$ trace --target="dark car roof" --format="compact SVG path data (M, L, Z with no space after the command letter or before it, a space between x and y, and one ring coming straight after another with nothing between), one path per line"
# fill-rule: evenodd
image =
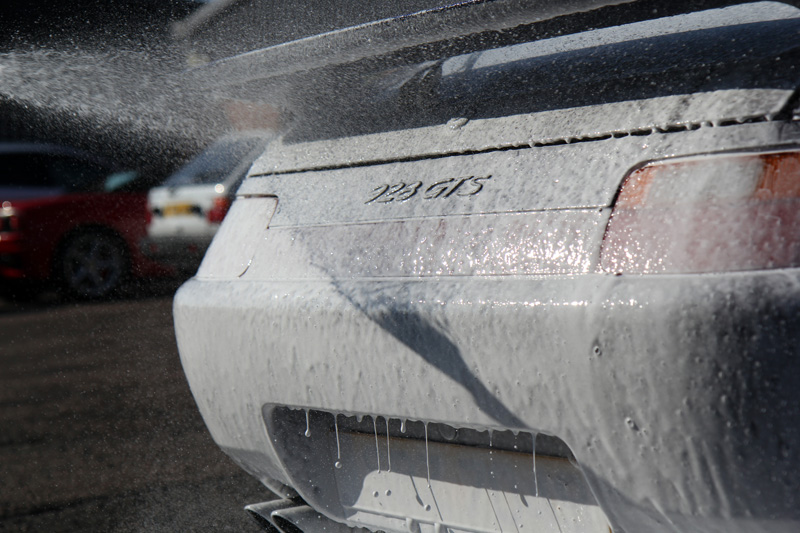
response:
M47 143L19 142L0 142L0 155L15 154L43 154L68 156L87 161L112 169L116 169L116 165L110 161L81 150L62 145Z
M61 145L41 143L7 142L0 142L0 162L4 171L0 174L0 200L27 199L71 193L96 192L143 192L143 185L135 171L126 171L109 161L86 152Z

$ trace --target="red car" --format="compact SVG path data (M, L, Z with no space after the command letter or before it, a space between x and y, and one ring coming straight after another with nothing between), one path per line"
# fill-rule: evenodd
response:
M121 171L113 165L86 153L62 146L38 144L4 143L0 145L0 286L6 288L23 282L26 287L50 280L71 296L91 298L104 297L115 291L128 276L142 276L158 273L163 268L144 258L138 248L138 242L145 236L147 223L146 194L134 171Z

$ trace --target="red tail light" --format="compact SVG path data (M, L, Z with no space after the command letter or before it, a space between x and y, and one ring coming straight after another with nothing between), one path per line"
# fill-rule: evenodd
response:
M603 271L618 273L675 273L736 271L800 266L800 151L764 154L733 154L696 157L650 164L631 173L623 183L604 237L599 266Z
M14 232L19 231L20 227L19 220L19 214L16 209L12 208L9 202L4 202L2 208L0 208L0 232Z
M209 222L214 223L221 223L228 211L231 205L230 199L226 197L218 197L214 199L212 207L207 212L206 217Z

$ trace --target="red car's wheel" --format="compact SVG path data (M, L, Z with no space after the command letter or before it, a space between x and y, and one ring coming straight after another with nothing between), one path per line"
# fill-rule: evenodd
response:
M101 298L110 294L118 288L128 274L129 266L125 246L119 239L99 231L84 231L70 238L65 244L60 255L58 266L62 288L74 296L86 298Z

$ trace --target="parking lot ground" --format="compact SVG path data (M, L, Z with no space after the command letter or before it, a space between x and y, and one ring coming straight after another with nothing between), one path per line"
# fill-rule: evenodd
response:
M172 327L172 293L178 284L163 283L132 290L121 300L86 303L71 302L46 294L24 304L0 300L0 520L0 531L255 531L259 530L242 509L245 504L272 499L272 494L234 465L214 444L201 419L181 369Z

